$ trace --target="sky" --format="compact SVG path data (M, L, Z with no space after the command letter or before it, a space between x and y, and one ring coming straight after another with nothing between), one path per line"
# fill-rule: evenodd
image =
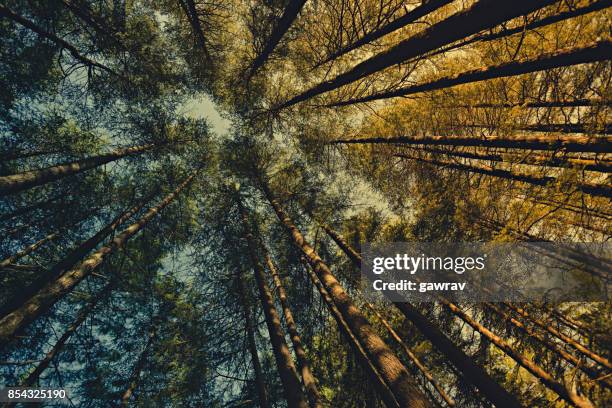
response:
M226 135L229 131L231 124L229 120L221 116L216 106L209 97L204 95L192 99L182 106L181 111L187 116L195 118L205 118L210 124L215 132L216 133L221 136Z

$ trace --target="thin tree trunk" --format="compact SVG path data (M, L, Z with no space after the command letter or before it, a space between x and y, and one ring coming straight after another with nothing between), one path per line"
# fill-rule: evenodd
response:
M140 218L121 232L108 243L95 252L77 266L63 274L59 278L42 289L28 300L21 306L0 320L0 350L4 349L24 328L37 318L48 311L54 304L62 298L84 279L97 269L108 256L124 246L129 239L140 231L167 206L173 202L180 192L190 184L198 172L194 172L183 181L174 191L169 194L156 206L151 208Z
M419 5L402 16L394 20L385 26L366 34L361 38L353 43L343 47L331 55L322 62L316 65L319 66L325 64L355 49L372 42L390 33L408 25L414 22L420 18L435 11L440 8L452 2L454 0L430 0L428 1L424 1Z
M581 157L545 156L546 155L507 153L487 153L453 150L439 149L427 147L415 147L414 150L419 150L438 155L440 154L455 157L459 157L471 159L495 161L517 164L522 164L538 166L543 166L563 168L576 168L607 173L612 173L612 161L605 159L601 159Z
M93 28L96 33L112 41L122 49L126 49L125 45L112 33L107 30L93 15L87 4L82 3L78 6L73 0L62 0L62 4L68 9L77 17L91 28Z
M248 346L255 375L255 379L258 395L258 400L260 408L270 408L270 406L264 380L263 373L257 350L255 339L255 331L249 303L247 298L242 280L242 274L237 276L236 283L245 321L245 326Z
M308 408L307 399L302 390L295 365L285 339L285 334L282 328L280 318L275 306L271 291L266 282L264 274L263 267L258 259L255 240L250 230L248 216L245 209L240 201L238 201L241 211L244 231L249 253L251 259L263 309L276 362L277 367L281 380L285 397L289 408Z
M535 176L525 173L495 168L480 164L466 164L415 157L399 154L393 156L416 161L445 168L457 170L494 177L522 182L538 186L546 187L557 184L557 178L548 176ZM577 190L590 195L609 198L612 197L612 187L604 184L578 183L574 184L564 183L563 187L575 186Z
M101 69L115 76L121 76L113 70L104 65L94 61L83 55L71 44L52 33L46 31L32 22L14 12L7 7L0 5L0 17L8 18L14 21L20 25L34 32L38 35L49 40L59 46L68 50L74 58L87 66L93 68L93 67Z
M476 33L493 27L506 21L535 11L555 2L557 0L479 0L466 10L459 12L407 39L402 41L395 46L372 57L360 63L348 71L329 81L324 82L294 97L280 106L279 110L348 84L374 73L395 65Z
M310 363L302 344L292 312L289 306L289 302L281 279L275 266L268 252L266 250L265 262L273 278L275 286L283 311L287 327L297 359L301 374L302 380L304 384L311 407L316 408L323 408L320 397L315 378L310 367Z
M34 204L19 208L10 213L4 214L0 216L0 222L3 222L31 212L40 209L45 209L59 204L54 203L64 196L63 193L62 195L57 195L43 201L35 203Z
M54 154L65 153L61 150L39 150L37 151L17 151L2 153L0 153L0 162L3 162L28 158Z
M346 337L350 347L359 360L365 371L374 382L377 392L387 408L398 408L399 404L392 391L387 384L361 344L338 309L329 293L315 273L311 266L305 258L301 258L303 265L311 280L321 295L323 300L336 322L341 333Z
M527 58L479 68L456 74L449 75L429 82L377 93L368 96L332 103L325 106L343 106L371 101L391 98L442 89L464 84L499 78L519 75L562 67L608 60L612 52L612 42L608 40L600 40L581 47L564 48L560 50L535 57Z
M0 262L0 271L4 268L9 266L14 263L18 260L25 256L26 256L35 251L46 243L51 241L57 238L60 234L59 232L55 232L50 234L30 245L5 259Z
M334 302L346 320L355 335L375 364L382 377L392 390L401 407L427 407L432 405L420 390L412 377L402 363L393 352L376 333L367 320L355 305L334 276L329 268L309 244L271 193L266 184L262 182L261 185L267 198L281 222L292 238L295 244L304 254L313 267L315 272L332 297Z
M94 235L69 252L63 259L48 270L38 276L32 283L25 287L20 289L13 297L5 301L0 308L0 318L4 317L13 311L24 305L24 303L44 287L52 282L69 269L73 268L90 252L108 236L139 211L153 198L155 192L143 199L136 205L124 211L115 217L110 223L105 226Z
M402 136L386 138L380 137L345 139L337 139L326 143L330 145L345 144L373 144L422 145L467 146L501 148L539 150L562 150L568 152L612 153L612 137L604 136L595 138L584 136L565 135L545 136L532 135L501 137L492 135L485 138L444 136Z
M251 78L256 72L260 68L265 64L270 55L282 38L287 32L298 15L306 2L306 0L288 0L288 4L285 8L281 17L278 21L260 54L254 59L247 78Z
M128 156L132 156L140 154L159 146L159 144L148 144L144 145L118 149L112 152L50 167L0 177L0 196L12 194L33 187L45 184L68 176L73 175Z
M146 365L151 349L156 337L157 331L157 327L151 327L148 338L144 348L139 357L132 371L128 384L128 386L122 394L121 402L119 406L128 408L130 400L140 381L141 374Z
M484 369L476 364L472 358L468 356L458 347L441 331L410 304L394 302L394 306L431 342L458 370L464 379L474 385L481 393L498 407L503 408L518 408L522 406L516 398L502 387L488 375ZM353 263L356 268L361 268L362 257L338 234L327 226L326 231Z

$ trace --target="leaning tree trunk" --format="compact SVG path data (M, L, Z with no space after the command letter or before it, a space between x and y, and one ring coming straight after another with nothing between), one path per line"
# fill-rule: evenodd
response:
M518 149L537 150L545 150L573 152L612 153L612 137L604 136L594 138L585 136L569 135L539 136L535 135L515 136L504 137L493 135L481 138L460 136L411 136L379 137L344 139L337 139L327 142L328 145L353 144L376 144L442 146L465 146Z
M27 171L22 173L14 174L0 177L0 196L11 194L33 187L41 185L94 168L107 163L129 156L138 155L160 145L158 144L148 144L126 148L119 149L112 152L79 160L49 167L43 169Z
M543 187L555 186L558 182L558 178L547 176L536 176L526 173L519 172L515 170L507 170L495 168L480 164L471 164L471 165L453 162L443 161L398 154L394 156L416 161L444 168L458 170L470 173L479 174L508 180L517 181ZM576 183L571 183L564 182L560 186L565 189L574 187L583 193L598 197L604 197L608 198L612 197L612 187L604 184Z
M281 325L281 320L275 306L271 291L266 282L263 267L258 259L255 241L250 229L248 216L245 209L240 201L238 201L242 216L242 220L249 253L251 259L268 330L276 362L277 367L281 380L285 397L289 408L308 408L307 399L303 393L294 362L285 339L285 334Z
M503 408L518 408L522 406L515 397L494 381L484 369L476 364L473 359L466 354L449 339L445 334L426 318L414 307L408 303L399 303L393 302L394 306L439 350L457 369L465 380L475 386L481 393L498 407ZM362 259L360 254L351 247L338 233L328 227L324 229L349 258L356 268L361 268Z
M42 273L31 283L27 286L23 288L11 298L6 300L0 308L0 318L4 317L11 312L22 306L25 302L45 286L49 284L66 271L72 268L86 256L91 251L108 236L139 211L150 201L154 194L154 192L145 198L138 204L116 216L113 220L94 235L69 252L62 260L46 271Z
M93 67L101 69L115 76L120 76L114 70L104 65L94 61L80 53L76 47L63 39L52 33L48 32L31 21L16 13L7 7L0 5L0 17L8 18L22 26L34 32L39 36L48 40L69 51L72 56L77 60L89 67Z
M392 390L401 407L427 407L432 405L420 390L415 382L403 364L394 353L377 334L368 321L355 305L334 276L329 268L322 260L316 252L308 243L271 193L266 183L262 181L261 186L268 200L272 206L277 216L290 235L296 245L304 254L317 275L332 297L334 302L351 328L351 329L375 364L382 377Z
M307 0L288 0L288 3L281 17L278 21L260 54L255 59L253 62L248 75L249 78L253 76L259 68L263 66L274 49L288 30L300 12L306 1Z
M369 75L398 64L461 39L467 36L493 27L506 21L540 9L555 2L557 0L480 0L465 10L457 13L402 41L394 47L379 53L358 64L348 71L339 75L330 81L326 81L294 97L280 106L279 109L285 108L313 97L351 83Z
M186 15L195 37L204 54L207 61L211 60L210 54L206 44L206 40L200 22L195 4L193 0L177 0Z
M274 264L268 252L266 251L265 261L272 276L275 286L283 311L287 327L297 359L300 370L303 383L306 390L311 407L316 408L323 408L320 397L315 378L310 367L310 363L302 344L297 328L282 281Z
M419 5L402 16L394 20L385 26L370 32L366 34L358 40L350 44L343 47L339 50L335 52L318 65L319 66L334 60L343 55L355 49L372 42L388 34L412 23L424 16L431 13L440 8L452 2L454 0L431 0L427 1L424 1Z
M0 320L0 350L4 349L14 338L34 320L43 314L49 311L52 306L66 295L78 284L98 268L108 256L124 246L128 240L140 231L167 206L173 202L180 192L188 186L198 173L194 172L189 176L173 191L169 194L156 206L151 208L140 218L121 232L108 243L95 252L77 266L64 273L60 277L43 288L18 308Z
M270 406L264 380L263 373L257 350L255 339L255 331L249 303L247 298L242 280L242 274L239 274L236 279L236 284L240 303L243 310L243 314L245 322L245 326L247 338L247 342L255 375L255 380L258 396L258 400L260 408L270 408Z
M608 60L612 52L612 42L608 40L600 40L581 47L565 48L551 53L547 53L534 58L526 58L486 67L478 68L464 72L443 77L429 82L377 93L368 96L332 103L326 106L342 106L409 95L443 89L463 84L471 83L498 78L513 76L552 69L562 67Z

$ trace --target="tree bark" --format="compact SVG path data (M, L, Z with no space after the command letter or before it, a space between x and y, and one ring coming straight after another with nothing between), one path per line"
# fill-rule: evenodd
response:
M414 22L420 18L452 2L452 0L430 0L428 1L424 1L418 6L408 12L385 26L366 34L361 38L353 43L343 47L331 55L322 62L316 65L319 66L328 63L349 52L362 46L370 43L390 33L408 25Z
M258 400L260 408L270 408L270 406L264 380L263 373L257 350L255 339L255 331L249 303L245 293L241 272L236 279L236 283L245 321L245 326L248 346L255 375L255 379L258 395Z
M267 266L273 278L274 283L283 311L287 327L297 359L300 370L303 383L306 390L310 406L314 408L323 408L320 397L315 378L310 367L310 363L305 352L289 303L282 281L274 264L268 252L266 250L265 261Z
M0 177L0 196L13 194L26 189L44 184L97 167L104 164L129 156L141 154L156 147L160 144L147 144L127 148L119 149L112 152L79 160L49 167L43 169L27 171L22 173L14 174Z
M416 161L445 168L457 170L494 177L522 182L538 186L546 187L557 184L557 178L548 176L534 176L530 174L495 168L480 164L466 164L415 157L399 154L393 156ZM562 188L575 187L579 191L594 196L612 198L612 187L602 184L580 183L573 184L563 183Z
M4 214L0 216L0 222L4 222L22 215L24 215L36 210L40 209L44 209L58 205L57 201L65 195L56 195L48 199L40 202L39 202L23 207L15 209L13 212Z
M59 232L55 232L50 234L30 245L11 256L1 261L0 262L0 272L3 268L7 267L23 257L35 251L39 248L46 243L51 241L57 238L60 234Z
M360 63L348 71L339 75L330 81L326 81L294 97L280 106L279 109L285 108L313 97L351 83L376 72L395 65L476 33L493 27L506 21L540 9L555 2L557 0L517 0L513 1L485 0L480 0L465 10L457 13L386 50Z
M121 232L108 243L95 252L77 266L62 274L58 279L44 287L17 309L7 315L0 320L0 350L2 350L28 325L37 318L48 311L53 305L67 294L79 283L97 269L108 256L124 246L129 239L140 231L167 206L173 202L180 192L188 186L198 173L194 172L189 176L173 191L169 194L156 206L151 208L140 218Z
M557 123L555 124L543 124L521 125L512 128L516 130L535 132L543 132L576 133L599 134L610 134L612 130L612 124L604 124L600 126L592 126L578 123L576 124L568 123L570 124ZM494 129L496 126L484 124L464 124L457 127L468 128L476 128L478 129L483 128Z
M289 408L308 408L307 399L303 393L294 362L285 339L285 334L282 328L280 318L275 306L271 291L266 282L263 269L257 255L256 242L250 230L248 215L240 200L238 202L241 212L244 231L249 253L251 259L268 330L276 362L277 367L281 380L285 397Z
M542 101L525 102L517 102L513 103L509 102L503 103L479 103L468 105L457 105L454 107L463 108L512 108L516 107L533 108L545 108L568 107L573 107L612 106L612 101L605 99L577 99L575 100Z
M443 89L463 84L471 83L498 78L513 76L552 69L567 66L608 60L612 52L612 40L600 40L581 47L566 48L553 52L544 54L534 58L526 58L495 65L483 67L447 76L425 83L377 93L368 96L327 104L328 107L348 105L409 95Z
M458 370L465 380L476 386L481 393L498 407L503 408L520 408L521 405L516 398L502 387L488 375L484 369L476 364L472 358L468 356L458 347L440 330L409 303L399 303L393 302L394 306L435 346ZM356 268L361 268L362 258L340 235L328 227L326 231L353 263ZM328 232L332 231L333 235Z
M566 157L538 155L530 153L529 154L495 153L487 153L452 150L440 149L425 147L416 147L415 150L419 150L438 155L442 154L447 156L481 160L504 162L508 163L565 168L576 168L607 173L612 173L612 161L605 159L601 159L582 157Z
M281 16L269 37L266 44L260 54L255 59L253 62L249 72L248 78L251 78L255 74L257 70L263 66L274 49L288 30L300 12L307 0L288 0L288 3Z
M118 215L108 224L91 237L69 252L63 259L48 270L38 276L32 283L25 287L20 289L12 298L6 300L0 308L0 318L4 317L21 306L41 289L52 282L69 269L73 268L90 252L108 236L139 211L152 199L155 193L152 193L139 202L138 204L124 211Z
M211 61L211 57L207 46L206 41L197 12L195 4L193 0L177 0L179 4L185 13L188 20L192 28L196 40L202 49L207 60L207 61Z
M584 136L574 136L566 135L544 136L527 135L525 136L513 136L509 137L491 136L485 138L442 136L400 136L388 138L381 137L346 139L337 139L326 143L330 145L345 144L393 144L422 145L467 146L501 148L539 150L562 150L568 152L612 153L612 137L604 136L595 138Z
M332 297L334 302L340 311L355 335L375 364L380 373L393 392L401 407L427 407L432 405L419 388L402 363L393 352L376 333L367 320L355 305L334 276L329 268L309 244L273 196L265 183L261 181L261 186L267 198L281 222L288 232L296 245L304 254L317 275Z

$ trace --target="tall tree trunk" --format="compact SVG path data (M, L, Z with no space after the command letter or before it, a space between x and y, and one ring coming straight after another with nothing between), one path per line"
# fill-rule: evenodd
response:
M0 196L8 195L36 186L42 185L68 176L73 175L128 156L132 156L141 154L161 144L147 144L145 145L119 149L112 152L50 167L0 177Z
M322 408L323 406L321 402L315 378L311 370L309 361L302 344L292 312L289 306L289 302L282 281L274 264L268 252L265 250L265 262L273 278L276 291L282 307L287 327L297 359L300 370L303 383L306 390L310 406L314 408Z
M129 239L140 231L156 216L166 207L173 202L180 192L189 185L198 172L194 172L189 176L173 191L169 194L156 206L151 208L140 218L121 232L108 243L95 252L74 268L62 274L58 279L44 287L17 309L7 315L0 320L0 350L2 350L28 325L37 318L48 311L53 305L67 294L79 283L97 269L108 256L124 246Z
M393 302L394 306L438 349L458 370L466 381L474 385L481 393L498 407L503 408L520 408L521 405L516 398L490 377L482 367L478 366L472 358L467 355L458 347L440 330L409 303L399 303ZM324 229L349 258L356 268L361 268L362 259L360 254L351 247L338 233L328 227Z
M120 41L114 33L109 32L104 23L94 16L88 5L84 2L76 2L73 0L61 0L62 4L89 27L93 28L96 33L102 37L110 40L122 49L126 49L125 45Z
M105 226L94 235L69 252L62 260L46 271L38 276L33 282L21 289L11 298L2 303L0 310L0 318L4 317L21 306L41 289L52 282L69 269L73 268L90 252L96 248L103 240L144 207L154 196L155 192L147 196L136 205L124 211L115 217L110 223Z
M467 151L440 149L427 147L416 147L411 149L427 152L436 155L442 154L447 156L481 160L496 161L509 163L565 168L570 168L574 167L586 170L608 173L612 173L612 161L607 159L602 159L583 157L547 156L533 153L525 154L514 152L486 153ZM402 155L397 156L402 158Z
M412 136L380 137L345 139L336 139L326 143L330 145L347 144L367 144L426 145L437 146L441 145L448 146L467 146L535 150L562 150L568 152L612 153L612 137L604 136L595 138L583 136L567 135L544 136L527 135L523 136L510 136L506 137L494 136L489 136L485 138L445 136Z
M395 65L476 33L493 27L506 21L537 10L555 2L557 0L502 0L479 0L466 10L459 12L407 39L402 41L395 46L372 57L360 63L348 71L318 85L294 97L280 106L280 109L288 107L323 93L333 90L384 69Z
M552 124L542 124L520 125L512 128L516 130L535 132L543 132L576 133L599 134L610 134L612 130L612 124L595 125L597 126L579 123L575 124L569 123L554 123ZM466 124L464 125L459 125L456 127L465 128L471 128L482 129L482 128L493 129L497 127L493 125L483 124Z
M0 17L8 18L14 21L20 25L34 32L39 36L48 40L69 51L74 58L87 66L91 68L98 68L116 76L120 76L118 73L106 66L92 60L79 52L76 47L52 33L46 31L32 22L14 12L7 7L0 5Z
M242 273L236 277L236 283L245 321L245 326L247 338L247 342L255 375L255 380L258 396L258 400L260 408L270 408L270 406L264 380L263 373L257 350L255 339L255 330L251 313L250 305L247 298L242 280Z
M302 263L312 282L320 293L325 304L328 308L332 316L337 322L339 330L346 338L353 352L358 359L364 370L372 380L379 395L387 408L398 408L399 404L393 393L376 367L344 318L342 314L335 304L331 296L315 273L311 266L305 258L302 258Z
M419 5L402 16L394 20L385 26L370 32L366 34L361 38L353 43L343 47L339 50L335 52L318 65L316 66L322 65L336 59L341 56L355 49L372 42L390 33L408 25L414 22L420 18L452 2L452 0L431 0L427 1L424 1Z
M521 33L527 30L531 30L553 24L568 19L580 16L610 7L612 4L612 0L597 0L583 7L575 8L537 20L527 24L521 25L520 24L513 28L504 29L497 32L478 34L468 39L449 46L429 54L431 56L450 51L480 41L492 41L501 38Z
M211 57L206 43L206 39L203 32L197 11L194 0L177 0L179 4L183 10L192 28L193 33L204 54L207 61L211 61Z
M399 154L394 155L394 156L416 161L445 168L457 170L510 180L522 182L538 186L546 187L557 184L558 178L547 176L536 176L526 173L522 173L515 170L506 170L480 164L467 164L416 157ZM579 191L594 196L605 197L609 198L612 197L612 187L602 184L580 183L565 183L561 186L565 189L569 187L574 187Z
M612 101L605 99L578 99L574 100L541 101L526 102L528 101L511 103L513 102L488 103L490 102L459 105L453 106L460 108L512 108L516 107L535 108L573 107L608 106L612 106Z
M157 332L157 328L154 326L150 329L147 341L132 371L127 387L122 395L120 407L129 407L130 400L140 381L141 374L145 367L153 344L155 340ZM156 323L150 323L153 325Z
M376 333L367 320L355 305L334 276L329 268L322 260L316 252L308 243L274 197L265 183L261 182L262 188L279 219L292 238L295 244L304 254L317 275L332 297L334 302L351 328L351 329L375 364L382 377L392 390L401 407L427 407L432 405L420 390L412 377L402 363L393 352Z
M456 406L455 401L449 397L442 387L433 377L433 376L420 360L412 351L390 324L376 309L370 302L364 300L364 303L377 317L385 327L393 339L401 346L405 353L423 375L429 384L433 387L448 406L452 407Z
M281 321L275 306L271 291L266 282L262 265L259 260L257 254L256 242L250 230L248 215L240 200L237 200L241 211L244 231L249 253L251 259L268 330L275 358L278 371L283 385L283 389L289 408L308 408L307 399L303 392L292 357L285 339L285 334L281 325Z
M251 78L256 72L260 68L264 65L272 52L285 34L287 32L298 15L306 2L306 0L287 0L288 4L285 8L281 17L278 21L271 33L263 49L253 62L247 78Z
M49 150L25 151L11 151L13 152L0 153L0 162L3 162L41 156L47 155L64 153L64 151L62 150L49 149Z
M383 99L391 98L442 89L464 84L477 82L497 78L513 76L552 69L567 66L608 60L612 52L612 40L599 40L584 46L567 48L535 57L522 59L484 67L446 76L429 82L377 93L368 96L332 103L326 106L343 106Z
M36 210L41 209L46 209L53 206L60 205L60 203L56 203L58 200L64 197L63 193L62 195L55 195L50 198L43 201L39 202L16 209L12 212L0 215L0 222L4 222L22 215L24 215Z
M30 245L19 251L13 255L6 258L0 262L0 272L3 268L7 267L23 257L26 256L35 251L46 243L51 241L55 239L60 236L60 232L54 232L50 234Z

